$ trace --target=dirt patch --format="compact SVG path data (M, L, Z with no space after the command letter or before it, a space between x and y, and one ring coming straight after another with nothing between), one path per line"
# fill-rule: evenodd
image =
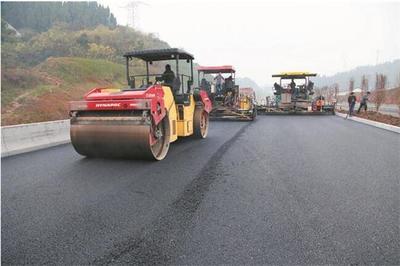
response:
M389 115L379 113L370 111L366 112L367 113L364 112L356 113L355 116L362 118L371 120L397 126L400 126L400 117L396 117Z
M2 126L7 125L48 121L66 119L69 117L69 107L68 102L72 100L81 100L84 94L92 88L97 86L106 87L111 87L112 84L102 81L98 81L95 83L87 83L79 84L66 88L60 87L42 94L38 97L25 97L25 102L21 104L9 106L12 111L8 109L4 110L2 114Z
M395 117L390 115L379 113L374 111L370 111L366 112L361 111L360 113L355 112L354 115L354 116L374 121L392 125L396 126L400 126L400 117ZM338 112L346 114L347 112L343 110L340 110L336 112Z

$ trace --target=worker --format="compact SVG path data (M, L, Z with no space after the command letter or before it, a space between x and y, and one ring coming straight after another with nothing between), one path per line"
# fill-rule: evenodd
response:
M290 85L291 92L296 98L297 94L296 83L295 84L294 79L292 79Z
M171 67L168 63L165 67L165 70L163 74L162 75L162 79L164 82L165 83L172 86L172 83L173 85L175 79L175 75L173 71L172 72Z
M309 81L307 85L308 94L311 95L315 94L314 93L313 89L314 87L314 83L311 81ZM307 97L307 95L305 95L305 100Z
M351 92L348 98L349 109L349 113L348 113L350 117L352 116L354 109L354 108L356 101L356 95L355 97L354 92Z
M294 79L292 79L290 84L290 88L293 90L294 90L296 86L296 82L295 84Z
M367 110L367 106L368 98L370 94L370 93L368 90L367 93L363 96L362 97L361 102L360 100L360 105L358 110L357 113L360 113L360 111L364 106L365 113Z
M224 78L221 73L221 72L213 79L216 80L216 85L217 95L221 95L222 89L222 85L224 82Z
M310 80L307 85L307 90L311 92L313 90L314 84L311 80Z
M204 78L202 78L201 82L200 87L208 93L209 97L211 96L211 86L210 82L209 82Z
M324 105L324 98L321 94L321 96L318 96L316 102L316 108L318 111L322 111L321 110Z
M224 105L227 106L232 106L233 104L233 95L232 91L228 91L226 96L224 100Z
M207 88L209 85L208 81L204 78L202 78L200 86L202 86L200 87L204 89L207 90Z
M233 83L233 79L231 74L229 77L225 79L225 87L226 91L232 91L234 85Z
M280 95L282 93L283 89L283 87L275 82L274 85L275 90L274 94L276 95Z

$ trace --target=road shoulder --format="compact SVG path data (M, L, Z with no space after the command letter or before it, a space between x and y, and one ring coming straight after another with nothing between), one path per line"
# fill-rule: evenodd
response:
M354 117L347 117L348 120L350 120L368 125L383 129L400 134L400 127L395 126L379 122L374 121L352 116ZM336 112L336 115L343 118L346 118L346 114L341 114L343 113Z

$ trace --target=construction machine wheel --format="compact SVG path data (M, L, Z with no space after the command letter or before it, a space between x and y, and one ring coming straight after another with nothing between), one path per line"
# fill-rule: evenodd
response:
M80 154L89 157L108 157L162 160L166 155L169 149L170 133L168 115L156 125L155 125L152 119L144 123L141 117L109 117L105 118L89 117L80 117L71 120L71 142L76 151Z
M194 121L193 119L194 127L194 137L203 139L207 137L208 133L209 125L209 114L205 111L203 107L196 107L194 114Z
M163 160L166 155L168 151L169 147L169 139L170 135L169 122L168 118L166 117L157 125L152 124L152 129L150 130L150 134L152 134L155 138L156 142L152 145L150 145L150 148L155 160Z

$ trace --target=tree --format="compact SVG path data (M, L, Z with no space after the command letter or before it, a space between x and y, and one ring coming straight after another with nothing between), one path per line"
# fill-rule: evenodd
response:
M93 58L106 59L110 60L113 56L115 54L115 50L112 48L108 46L98 45L94 43L90 43L89 46L89 50L88 52L90 57Z
M400 114L400 71L397 78L397 88L395 90L395 99L394 99L397 106L398 106L399 116Z
M335 83L334 86L334 97L335 101L338 101L339 87L338 83Z
M354 87L354 80L352 77L349 81L349 87L348 91L349 89L349 95L352 91L353 93Z
M387 79L385 75L383 74L378 74L377 72L376 77L375 94L375 98L376 110L379 111L380 106L384 103L386 95L386 90L385 88Z
M2 19L1 20L1 41L3 42L7 41L9 42L13 42L17 41L16 34L16 32L9 28L9 26L7 22Z
M54 23L61 22L67 23L72 29L77 30L85 28L93 28L99 25L103 25L114 29L117 25L115 17L110 11L108 7L106 8L93 1L87 2L68 2L2 2L1 4L2 18L17 29L30 28L38 32L42 32L46 31L52 27Z
M366 76L364 75L362 76L361 85L361 94L364 95L365 95L368 90L368 80Z
M86 33L82 33L84 34L81 34L77 40L77 41L81 47L82 46L84 48L88 48L88 44L89 42L88 37Z

